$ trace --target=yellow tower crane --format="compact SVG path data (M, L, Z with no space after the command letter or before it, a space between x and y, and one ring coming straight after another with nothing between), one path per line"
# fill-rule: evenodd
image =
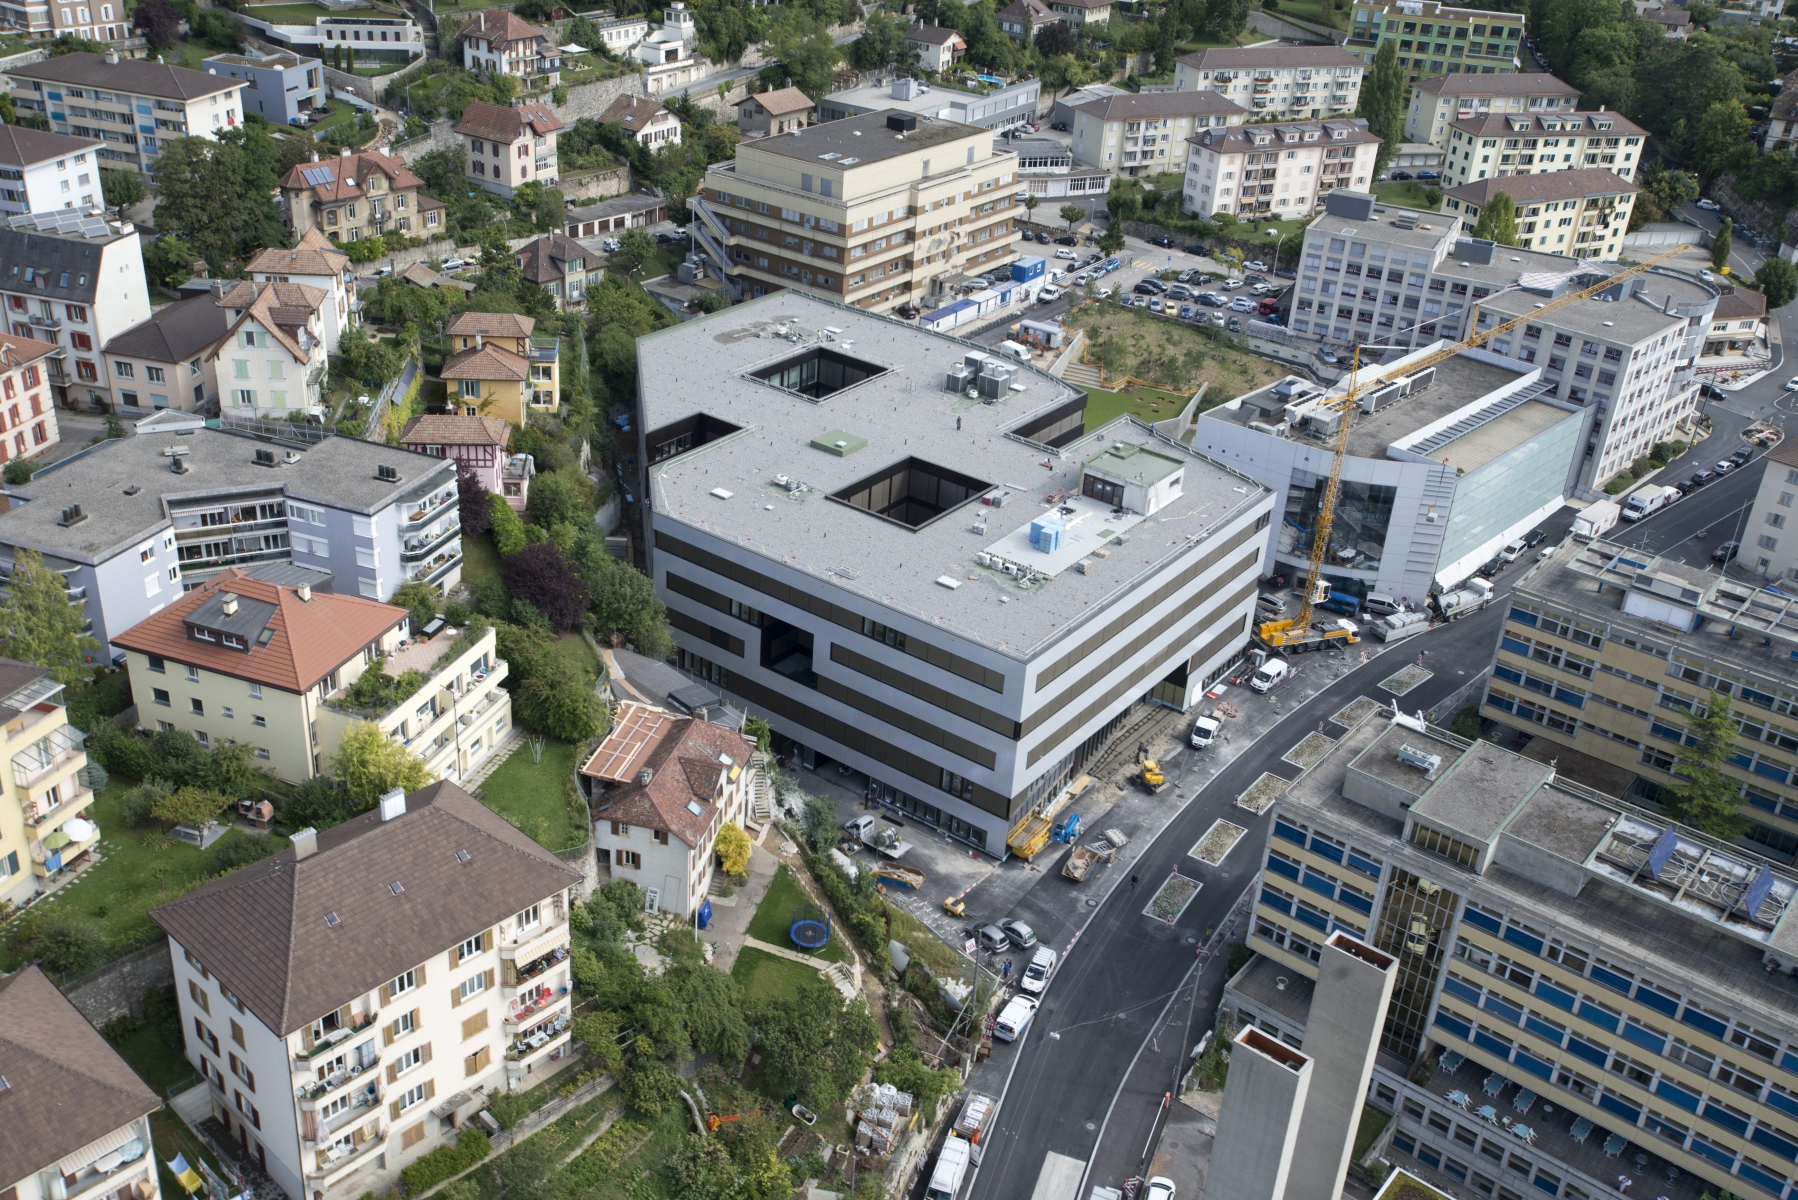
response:
M1295 617L1261 624L1256 635L1270 647L1284 651L1300 651L1359 641L1348 622L1326 629L1311 629L1313 607L1329 597L1329 587L1321 572L1336 509L1349 434L1363 386L1358 379L1361 346L1354 347L1348 387L1341 395L1327 398L1320 407L1340 412L1329 475L1319 504L1300 607ZM1408 374L1419 372L1567 306L1614 287L1642 273L1660 261L1686 251L1681 246L1611 275L1593 286L1552 299L1519 316L1484 331L1478 330L1478 302L1469 311L1471 333L1467 338L1432 352L1405 367Z

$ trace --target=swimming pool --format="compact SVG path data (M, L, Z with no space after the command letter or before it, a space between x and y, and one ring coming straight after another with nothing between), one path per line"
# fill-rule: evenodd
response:
M976 78L984 82L1000 86L1004 86L1005 80L1001 78L988 75L977 74Z

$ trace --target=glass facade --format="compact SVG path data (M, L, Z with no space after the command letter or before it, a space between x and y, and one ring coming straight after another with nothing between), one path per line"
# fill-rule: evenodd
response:
M1565 419L1459 478L1437 569L1446 569L1500 534L1527 519L1533 513L1564 496L1583 422L1580 413L1568 412Z
M1330 534L1326 564L1331 567L1376 571L1380 566L1396 493L1394 486L1342 481ZM1309 556L1317 513L1327 478L1308 471L1293 470L1280 532L1279 553L1301 558Z
M1420 1050L1445 951L1442 944L1444 931L1453 929L1460 896L1399 868L1394 873L1374 934L1374 945L1399 959L1399 968L1380 1041L1381 1047L1410 1061Z

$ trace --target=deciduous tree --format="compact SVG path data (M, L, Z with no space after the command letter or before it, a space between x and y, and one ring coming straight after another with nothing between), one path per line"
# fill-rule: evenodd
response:
M1767 260L1755 273L1755 281L1765 296L1768 310L1782 308L1798 296L1798 268L1784 258L1774 257Z
M1702 715L1695 709L1687 730L1696 739L1695 744L1682 747L1673 772L1686 781L1673 789L1670 810L1679 820L1713 836L1727 839L1737 837L1747 830L1749 822L1740 814L1740 784L1722 771L1723 764L1735 753L1735 742L1739 732L1731 716L1730 697L1711 691L1706 697Z
M137 171L126 169L102 169L100 173L103 198L108 207L117 210L120 221L124 219L125 209L143 201L148 195L142 174Z
M1358 103L1357 115L1368 120L1369 132L1381 138L1372 175L1376 179L1383 174L1402 140L1407 92L1407 74L1397 63L1397 40L1387 38L1379 47L1373 67L1364 80Z
M1067 224L1070 234L1077 223L1085 219L1087 215L1086 210L1077 205L1071 204L1065 204L1059 210L1058 216Z
M1487 239L1506 246L1516 246L1518 234L1514 199L1509 192L1499 191L1493 194L1479 213L1473 234L1476 239Z
M198 828L217 818L231 803L230 797L220 792L195 786L186 786L172 792L156 801L149 812L151 816L170 825L185 825Z
M466 462L458 463L458 490L459 512L462 533L463 537L475 537L487 532L492 527L489 506L489 494L476 469Z
M774 999L752 1007L752 1025L756 1029L764 1072L826 1108L840 1101L861 1078L879 1044L879 1031L860 996L847 1005L835 988L819 979L801 983L795 995Z
M1711 252L1712 270L1723 273L1727 268L1731 250L1733 223L1729 218L1723 218L1714 236Z
M15 551L13 569L8 577L8 596L0 606L0 655L47 669L56 681L70 687L86 682L91 674L91 656L101 648L98 640L83 631L87 618L83 602L69 600L65 578L45 566L40 552L22 546Z
M545 617L556 632L564 632L571 628L587 608L591 598L586 585L562 553L550 542L542 542L505 556L502 567L502 578L509 594L514 598L528 601Z
M356 720L343 735L331 765L331 772L360 810L370 808L381 795L395 788L409 792L424 787L432 778L423 760L383 733L377 724Z

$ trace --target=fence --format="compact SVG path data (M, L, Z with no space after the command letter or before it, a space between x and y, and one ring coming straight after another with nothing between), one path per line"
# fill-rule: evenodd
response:
M396 396L410 397L415 384L422 380L417 359L409 357L399 375L382 389L369 415L363 436L366 441L385 442L387 433L385 421L389 405L393 403Z
M222 428L243 430L260 436L311 443L315 443L336 435L331 427L304 422L274 421L221 413L219 420Z

